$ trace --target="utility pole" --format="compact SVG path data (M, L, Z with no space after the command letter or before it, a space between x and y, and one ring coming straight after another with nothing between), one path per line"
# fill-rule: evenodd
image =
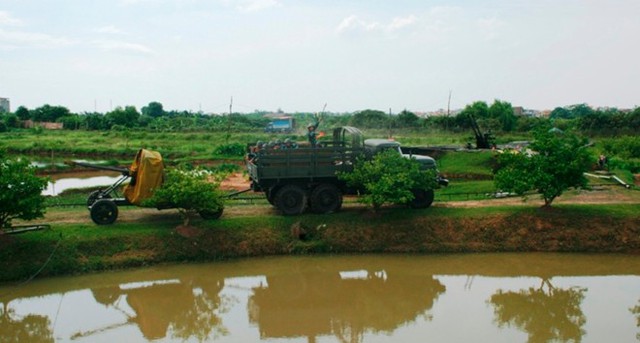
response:
M233 96L231 96L231 98L229 108L229 114L227 120L227 125L226 140L226 144L229 144L229 140L231 135L231 118L233 102Z
M447 120L445 120L445 126L447 131L448 131L448 127L450 112L450 104L452 92L452 90L449 91L449 92L447 108L447 116L446 114Z
M392 133L392 111L390 107L389 109L389 117L388 132L389 130L388 137L389 139L393 138Z
M449 93L448 101L447 110L447 118L450 114L450 104L452 92L452 90L450 90Z

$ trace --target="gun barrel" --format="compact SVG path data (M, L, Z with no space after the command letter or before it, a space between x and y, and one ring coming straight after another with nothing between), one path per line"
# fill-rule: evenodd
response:
M127 168L118 167L106 166L98 165L82 162L73 162L74 165L77 165L90 168L102 170L106 170L119 172L123 174L124 175L129 175L129 169Z

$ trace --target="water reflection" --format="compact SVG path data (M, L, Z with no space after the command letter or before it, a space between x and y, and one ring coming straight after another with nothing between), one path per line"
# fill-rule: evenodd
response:
M637 327L639 327L640 329L640 301L637 303L639 304L629 310L636 316ZM640 342L640 331L636 336L637 340L639 340Z
M166 337L168 333L174 338L185 340L192 338L202 342L226 334L226 330L222 324L222 320L217 311L224 312L221 306L221 300L219 293L225 282L216 278L196 277L191 279L183 280L173 279L150 282L138 282L122 284L117 286L91 288L91 293L97 302L108 307L120 307L123 300L133 313L127 315L127 320L120 325L136 324L145 339L152 340ZM89 337L113 326L85 332L77 332L71 338Z
M491 297L490 302L495 308L494 312L498 326L513 325L527 332L529 336L528 342L547 342L551 341L568 342L579 342L585 332L583 328L586 318L581 309L581 303L584 298L585 288L573 287L566 289L554 287L549 279L543 279L539 288L531 288L514 291L505 291L501 289Z
M103 341L195 341L237 342L276 341L317 342L423 341L427 336L431 341L556 342L579 342L626 341L640 339L640 313L640 257L620 256L590 256L529 254L515 255L497 255L305 257L259 259L210 264L167 266L123 272L34 281L22 287L0 287L0 342ZM532 266L530 274L523 271L526 265Z
M30 314L23 316L16 315L14 311L8 308L7 304L3 304L2 312L0 312L0 327L2 330L0 337L0 342L54 342L52 332L50 328L51 323L48 317L40 315Z
M88 176L84 175L81 177L67 177L56 179L49 181L45 190L40 194L47 196L56 196L68 189L85 188L110 185L116 182L121 176L95 176L95 173L92 173L93 176Z
M250 322L259 324L260 338L307 337L309 342L314 342L317 336L334 335L342 342L361 342L365 331L390 333L400 326L415 319L432 308L436 298L445 291L445 286L430 275L408 274L392 269L376 271L372 270L342 271L326 269L305 271L268 277L268 287L255 288L254 293L249 300Z

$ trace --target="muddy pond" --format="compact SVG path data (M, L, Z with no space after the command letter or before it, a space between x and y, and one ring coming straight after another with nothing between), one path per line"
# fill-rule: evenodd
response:
M20 286L0 285L0 341L5 342L142 342L146 341L287 342L640 342L640 256L551 254L470 254L466 255L386 255L299 257L277 257L202 264L160 266L136 270L36 280Z

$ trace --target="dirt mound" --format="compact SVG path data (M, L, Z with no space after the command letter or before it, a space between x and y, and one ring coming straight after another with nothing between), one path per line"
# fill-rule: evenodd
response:
M244 190L250 188L250 182L247 176L239 172L237 172L232 174L220 183L220 189L226 191L237 191Z

